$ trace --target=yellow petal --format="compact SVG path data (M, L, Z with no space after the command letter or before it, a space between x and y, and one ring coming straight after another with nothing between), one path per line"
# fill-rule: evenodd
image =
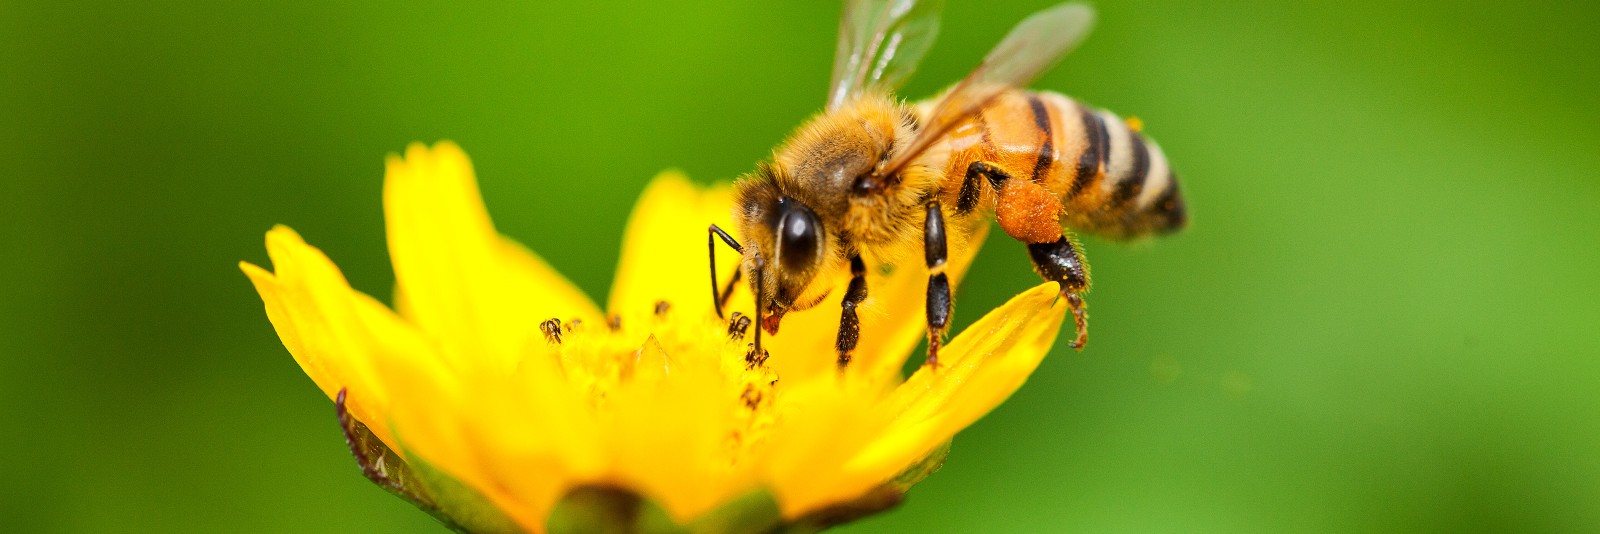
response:
M598 460L578 458L568 453L575 447L588 447L591 458L596 450L592 431L582 432L569 421L583 409L570 403L571 397L560 388L520 388L503 376L491 375L478 370L454 384L423 373L390 375L389 379L408 393L395 399L391 413L391 423L409 458L416 458L481 494L530 532L541 532L546 517L564 492L577 481L595 476ZM580 472L587 464L589 472Z
M885 410L897 417L879 440L852 460L848 468L888 477L921 458L1000 404L1022 385L1048 352L1059 332L1068 307L1064 302L1057 302L1059 287L1053 282L1039 285L1013 298L966 329L942 351L939 368L923 367L896 389Z
M624 236L622 253L609 298L608 310L622 318L625 328L649 317L658 301L670 303L672 313L685 317L709 316L713 313L707 244L709 225L714 223L731 232L732 191L727 185L703 188L692 183L679 172L669 171L660 174L647 186L629 219ZM726 283L738 262L738 254L718 243L718 275L720 283Z
M395 446L386 415L393 390L386 376L401 367L450 377L430 348L409 325L372 298L352 290L336 266L321 251L306 244L293 230L279 225L267 234L267 247L276 272L272 274L252 264L241 262L241 269L251 279L263 299L270 320L297 363L331 400L341 388L348 388L347 408L389 446Z
M717 505L755 488L753 478L743 475L730 460L730 437L735 434L738 393L731 391L715 359L705 358L707 352L672 351L676 358L661 350L653 339L641 351L641 367L633 373L661 373L655 378L638 376L608 397L604 439L613 463L613 482L632 488L662 506L676 521L685 522L715 509ZM673 417L666 414L694 414L686 417ZM721 352L714 346L710 354Z
M537 256L496 233L483 204L468 156L452 143L442 142L431 149L418 143L409 146L404 157L388 157L384 198L390 252L394 265L399 295L403 295L407 316L441 344L451 359L485 363L505 369L511 367L528 344L541 338L537 325L546 318L598 320L602 318L592 302Z
M784 517L791 519L833 504L852 500L889 478L885 476L847 472L847 462L874 441L890 423L892 415L882 409L884 390L878 385L855 379L838 380L831 378L801 382L789 382L779 396L776 416L779 422L767 437L766 448L758 459L764 482L774 494Z
M396 390L407 393L394 399L390 411L391 423L409 458L417 458L484 496L530 532L540 532L549 513L565 492L576 485L603 480L606 464L605 452L591 407L570 387L558 366L555 347L542 345L529 351L513 372L479 368L468 369L458 380L441 380L439 376L418 372L396 372L386 377Z
M769 436L775 445L764 467L785 517L794 518L835 503L856 499L893 478L1000 403L1020 385L1048 351L1061 326L1065 305L1051 306L1057 295L1057 284L1047 283L1025 292L973 324L941 352L941 366L936 369L924 367L903 384L887 394L863 374L844 380L817 380L793 385L783 394L782 425Z

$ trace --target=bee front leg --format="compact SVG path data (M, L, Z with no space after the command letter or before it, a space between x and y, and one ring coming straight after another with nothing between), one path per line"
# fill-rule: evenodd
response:
M842 301L842 312L836 342L836 348L838 352L838 366L841 371L848 366L859 339L860 324L856 308L867 296L865 277L865 265L858 253L850 257L851 278L847 291Z
M1083 299L1083 294L1087 292L1090 282L1087 264L1082 260L1081 247L1068 235L1064 233L1057 239L1050 242L1028 244L1028 249L1036 272L1045 280L1059 282L1061 289L1061 294L1067 301L1073 314L1077 335L1071 347L1076 350L1081 350L1087 341L1086 319L1086 304Z
M947 259L947 250L944 223L940 204L936 199L927 203L925 222L925 260L930 273L927 291L926 314L928 333L928 350L926 364L937 369L938 362L937 355L947 328L952 309L951 289L945 270Z

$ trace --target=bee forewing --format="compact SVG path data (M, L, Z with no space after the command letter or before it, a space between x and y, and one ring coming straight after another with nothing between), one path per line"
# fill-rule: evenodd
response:
M941 2L937 0L846 0L843 10L827 106L830 111L848 102L856 95L868 90L891 92L907 80L935 40L938 31Z
M1090 30L1095 18L1093 9L1086 4L1066 3L1036 13L1023 20L993 49L986 55L983 63L967 78L983 82L1015 87L1025 86L1051 67L1080 43Z
M1006 89L1025 87L1077 46L1089 32L1095 18L1093 9L1086 4L1066 3L1033 14L1018 24L986 56L979 66L944 95L925 120L923 127L903 151L881 169L880 174L892 174L918 156L953 127L961 123Z

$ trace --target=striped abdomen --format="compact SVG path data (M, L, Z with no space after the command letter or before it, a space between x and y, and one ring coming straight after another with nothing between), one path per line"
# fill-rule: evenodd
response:
M1173 173L1160 147L1129 127L1123 119L1108 111L1092 109L1058 93L1017 90L1005 92L966 123L954 129L939 150L930 151L929 158L948 158L942 191L959 191L970 163L981 160L1000 167L1014 179L1032 180L1060 197L1065 212L1061 219L1068 227L1111 237L1128 238L1180 229L1186 222L1185 208ZM985 194L985 206L993 202L993 192Z

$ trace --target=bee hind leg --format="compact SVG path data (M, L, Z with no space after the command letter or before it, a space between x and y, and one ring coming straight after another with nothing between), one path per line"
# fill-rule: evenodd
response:
M1087 324L1086 304L1083 298L1089 287L1089 273L1079 245L1060 226L1059 217L1063 210L1059 196L1038 183L1028 180L1009 180L1004 171L982 162L975 162L969 166L967 179L963 186L962 194L964 199L968 189L967 184L975 184L978 176L987 177L997 193L995 212L998 224L1008 235L1027 244L1035 271L1047 281L1054 281L1060 283L1061 295L1068 303L1073 315L1077 335L1071 346L1079 351L1087 342Z
M1063 233L1059 238L1053 241L1041 243L1031 243L1027 245L1035 270L1044 280L1059 282L1061 290L1061 294L1066 300L1072 312L1077 334L1070 346L1076 350L1081 350L1087 341L1087 322L1086 305L1082 295L1088 291L1090 281L1087 264L1082 260L1081 248L1070 236Z
M933 200L927 204L924 230L926 263L930 274L927 290L926 309L928 340L928 351L925 364L937 369L938 363L937 353L942 344L952 310L952 302L950 285L945 271L947 259L947 247L943 217L939 201Z

